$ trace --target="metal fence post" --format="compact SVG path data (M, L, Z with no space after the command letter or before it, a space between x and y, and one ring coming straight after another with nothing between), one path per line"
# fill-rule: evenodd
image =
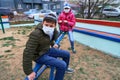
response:
M4 27L3 24L1 14L0 16L0 22L2 29L3 33L5 33Z

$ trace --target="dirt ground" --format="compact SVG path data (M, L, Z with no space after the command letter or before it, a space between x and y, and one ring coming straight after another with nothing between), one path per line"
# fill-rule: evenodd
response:
M77 42L75 42L75 47L77 51L76 55L75 53L74 55L69 48L70 46L67 35L65 37L61 43L61 48L66 50L70 51L71 57L70 63L70 67L74 69L74 73L72 74L65 74L64 80L120 80L120 59L115 58L97 50L91 48L83 45ZM13 28L7 29L4 31L6 32L4 35L0 29L0 80L24 80L25 75L22 68L22 57L23 51L25 47L25 44L28 38L29 33L34 29L30 27L21 27L17 28ZM49 73L49 69L48 69L40 76L39 80L48 80Z

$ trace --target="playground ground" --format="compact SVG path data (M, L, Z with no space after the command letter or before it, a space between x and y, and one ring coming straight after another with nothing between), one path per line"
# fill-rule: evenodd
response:
M74 54L69 49L70 46L67 35L65 37L61 43L61 49L64 49L70 51L71 57L70 63L70 67L74 69L74 73L72 74L65 74L65 76L64 80L120 80L120 59L115 58L111 56L107 55L106 54L102 52L91 48L87 46L85 46L77 42L75 42L75 47L78 53ZM6 33L4 35L0 29L0 80L23 80L25 76L25 75L22 68L22 57L23 51L25 47L25 44L28 38L29 33L34 29L30 27L19 27L15 28L10 28L5 30ZM40 76L39 80L48 80L49 73L49 69L48 69Z

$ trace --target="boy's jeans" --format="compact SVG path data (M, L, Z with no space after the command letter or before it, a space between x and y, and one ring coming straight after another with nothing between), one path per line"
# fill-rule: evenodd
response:
M63 80L64 78L65 71L68 67L69 64L70 54L68 51L56 49L54 48L50 48L48 52L45 53L47 54L45 54L35 61L38 63L52 66L56 68L56 70L55 79L53 80ZM59 57L63 59L64 60L57 59L57 57Z

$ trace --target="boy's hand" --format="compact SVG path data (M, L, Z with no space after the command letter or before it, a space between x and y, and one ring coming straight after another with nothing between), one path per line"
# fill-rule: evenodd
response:
M36 75L35 71L34 73L33 71L32 73L28 75L29 80L34 80Z
M56 44L53 45L54 48L58 48L58 45Z

